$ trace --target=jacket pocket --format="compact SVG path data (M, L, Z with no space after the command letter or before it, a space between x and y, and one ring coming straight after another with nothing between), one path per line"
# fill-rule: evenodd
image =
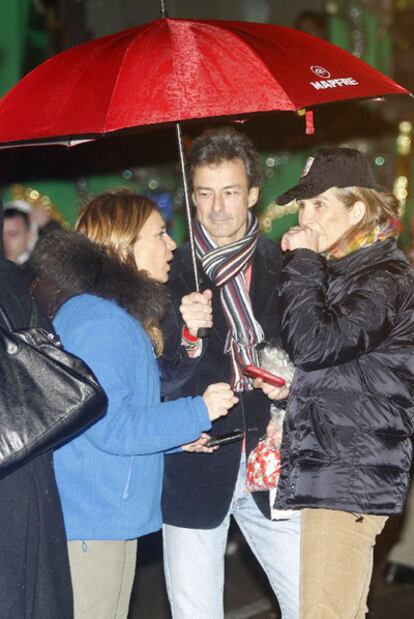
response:
M313 402L309 408L309 415L314 435L317 441L326 454L336 454L337 450L335 434L334 428L332 424L329 420L327 414L316 406Z

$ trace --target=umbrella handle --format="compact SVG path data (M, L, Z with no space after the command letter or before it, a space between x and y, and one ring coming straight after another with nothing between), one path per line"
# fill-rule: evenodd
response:
M202 327L200 328L199 328L197 332L197 336L200 338L204 338L209 337L210 333L210 328Z

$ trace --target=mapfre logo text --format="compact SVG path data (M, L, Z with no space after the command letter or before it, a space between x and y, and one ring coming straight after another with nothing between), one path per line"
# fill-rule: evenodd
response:
M322 78L318 81L311 81L310 83L312 87L318 90L322 89L352 86L358 85L358 81L351 77L331 79L331 73L325 68L321 66L317 65L311 65L310 69L317 77Z
M320 89L324 89L342 87L354 86L358 85L358 81L353 78L349 77L350 78L343 78L331 79L316 81L311 81L310 83L312 87L318 90Z

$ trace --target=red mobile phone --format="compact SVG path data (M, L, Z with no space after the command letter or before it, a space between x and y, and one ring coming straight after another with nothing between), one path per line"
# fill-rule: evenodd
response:
M278 387L282 387L285 386L286 382L284 379L271 373L267 371L262 368L252 365L248 365L243 367L243 373L251 378L261 378L266 382Z

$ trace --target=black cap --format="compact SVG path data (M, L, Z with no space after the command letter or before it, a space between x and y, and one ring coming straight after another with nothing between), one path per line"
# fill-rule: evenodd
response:
M385 190L376 183L373 170L369 161L364 155L357 150L348 148L320 148L313 157L309 157L305 165L301 178L295 186L276 198L276 204L284 205L294 200L310 199L317 196L333 187L341 188L354 186L375 189L380 192Z

